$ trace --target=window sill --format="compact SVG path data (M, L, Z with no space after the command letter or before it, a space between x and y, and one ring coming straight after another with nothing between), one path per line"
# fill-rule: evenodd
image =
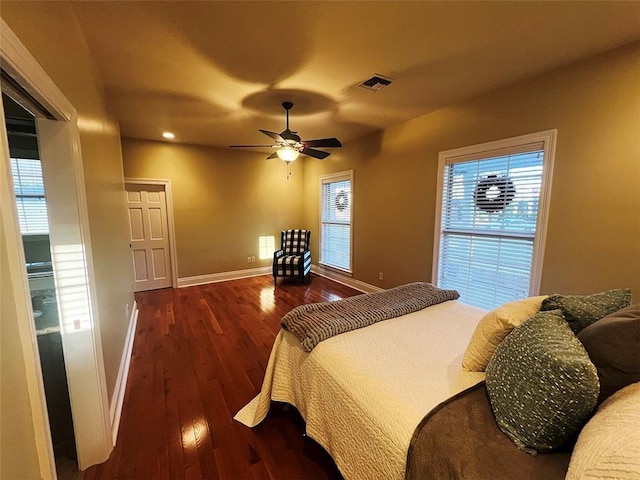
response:
M338 273L347 276L352 277L353 275L352 271L344 269L330 265L322 263L323 262L318 262L318 267L325 270Z

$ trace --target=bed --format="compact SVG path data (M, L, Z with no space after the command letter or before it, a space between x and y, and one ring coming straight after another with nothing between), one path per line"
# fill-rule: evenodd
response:
M309 353L303 350L299 340L290 332L281 330L274 343L261 392L234 418L252 428L267 416L271 400L289 403L297 408L306 422L307 434L325 448L332 456L345 478L373 478L404 479L408 446L416 427L429 411L444 400L482 381L484 373L462 371L461 363L462 353L478 321L485 312L454 299L408 314L335 336L321 342Z
M605 472L613 478L640 478L640 362L640 304L631 305L631 292L625 288L584 296L541 296L512 301L487 313L457 300L457 292L440 290L423 282L339 301L297 307L282 318L283 328L275 339L260 393L234 417L251 428L266 418L272 400L294 405L305 419L307 434L325 448L346 479L514 479L520 480L598 478ZM300 335L298 319L307 327L315 322L311 335ZM329 311L330 317L314 317L316 309ZM421 305L424 288L429 306ZM472 366L471 357L485 364ZM507 423L513 411L515 424ZM387 295L398 295L392 302Z

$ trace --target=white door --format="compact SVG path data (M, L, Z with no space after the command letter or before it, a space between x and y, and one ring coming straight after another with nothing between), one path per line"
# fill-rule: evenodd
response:
M126 188L127 203L130 232L130 243L134 274L134 292L163 288L172 286L172 281L166 195L164 185L134 184L127 183Z

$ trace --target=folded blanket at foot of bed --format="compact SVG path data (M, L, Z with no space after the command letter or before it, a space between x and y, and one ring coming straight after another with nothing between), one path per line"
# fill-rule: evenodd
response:
M428 478L469 479L478 479L482 478L530 480L545 479L565 479L571 455L570 451L536 455L530 455L519 449L500 431L494 419L484 381L463 391L447 400L428 413L416 429L409 447L405 480L415 480Z
M420 310L432 305L459 298L459 293L454 290L441 289L431 284L423 282L415 282L376 293L359 295L336 301L303 305L293 309L282 318L281 325L284 329L294 334L300 341L305 351L309 352L321 341L336 335L360 328L385 320L397 317Z

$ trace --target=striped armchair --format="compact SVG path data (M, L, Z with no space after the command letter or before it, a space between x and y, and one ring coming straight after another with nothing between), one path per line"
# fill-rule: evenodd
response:
M297 277L302 281L309 276L311 267L310 236L311 232L309 230L295 229L281 231L281 249L274 252L273 268L274 284L277 285L277 277Z

